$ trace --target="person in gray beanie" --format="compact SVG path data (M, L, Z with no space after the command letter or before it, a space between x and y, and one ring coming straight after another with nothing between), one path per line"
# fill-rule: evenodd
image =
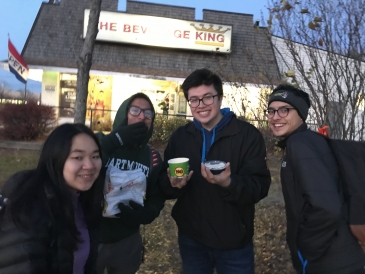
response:
M317 274L346 274L365 273L365 256L360 245L350 231L345 213L347 206L341 187L341 183L337 163L325 138L319 134L308 129L306 122L310 105L309 95L305 92L290 85L279 85L269 97L267 115L269 125L274 135L281 138L277 145L282 149L283 153L281 168L281 183L285 204L287 223L287 231L286 236L294 268L298 273Z
M308 111L310 106L310 102L308 94L304 92L303 93L299 92L295 89L290 89L293 87L288 88L288 86L286 86L287 91L286 89L280 89L286 87L282 85L275 89L275 90L270 96L269 100L269 104L274 101L278 101L285 102L289 104L294 107L297 111L302 120L305 121L308 115Z

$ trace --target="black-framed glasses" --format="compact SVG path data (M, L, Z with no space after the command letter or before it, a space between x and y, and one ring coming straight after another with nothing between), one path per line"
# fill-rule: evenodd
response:
M217 94L215 95L207 95L203 97L200 99L194 97L189 99L188 102L189 106L195 108L199 106L201 101L204 105L210 105L214 103L214 98L220 95Z
M145 118L148 119L152 119L154 116L154 111L150 109L141 109L140 107L134 106L130 106L129 109L129 113L133 116L138 116L142 111L143 113Z
M266 115L267 113L268 118L273 118L275 116L275 112L277 112L278 116L282 118L284 118L288 116L290 110L296 108L285 107L281 107L283 108L275 109L277 110L270 108L266 110Z

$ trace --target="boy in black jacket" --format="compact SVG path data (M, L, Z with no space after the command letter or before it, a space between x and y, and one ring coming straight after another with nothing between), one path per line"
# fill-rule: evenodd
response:
M233 112L228 109L221 109L223 94L222 81L217 75L206 69L200 69L195 71L187 77L182 86L185 95L194 117L194 121L178 129L172 134L164 154L164 164L161 174L161 187L167 199L177 199L172 211L172 216L176 221L179 231L179 245L183 266L183 273L213 273L214 267L219 274L254 273L254 258L252 238L254 231L253 221L254 217L254 205L267 195L271 180L269 171L266 165L266 149L262 135L255 127L248 123L237 119ZM167 160L178 157L189 157L190 174L181 179L169 177L167 170L168 166ZM207 160L219 160L227 163L225 170L215 176L202 164Z
M283 149L284 153L281 168L281 177L282 189L285 201L287 224L287 242L290 249L293 264L298 273L339 274L347 274L364 273L365 257L361 247L351 233L344 214L347 206L344 202L344 198L341 188L341 183L336 161L325 139L318 134L308 129L305 121L307 117L310 104L308 93L289 85L279 85L270 96L267 113L269 125L275 136L282 138L278 145Z

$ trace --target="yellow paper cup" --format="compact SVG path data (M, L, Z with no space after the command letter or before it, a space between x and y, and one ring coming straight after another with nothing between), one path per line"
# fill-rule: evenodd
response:
M168 161L170 172L171 177L183 177L186 173L186 176L189 172L189 158L185 158L181 157L182 158L175 158L168 160Z

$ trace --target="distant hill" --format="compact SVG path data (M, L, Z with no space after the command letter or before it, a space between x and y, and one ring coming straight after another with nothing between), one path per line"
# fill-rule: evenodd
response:
M10 72L2 68L0 68L0 85L4 84L11 90L24 90L24 84L17 80L14 75ZM41 93L42 88L42 84L43 83L29 79L27 81L27 90L36 93Z

